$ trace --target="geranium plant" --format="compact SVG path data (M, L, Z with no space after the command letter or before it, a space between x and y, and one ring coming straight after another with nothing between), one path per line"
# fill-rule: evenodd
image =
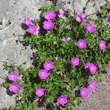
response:
M58 105L62 107L66 107L70 109L74 106L80 105L81 100L76 96L72 94L72 90L77 86L79 86L80 93L79 96L84 98L89 95L87 90L94 91L96 87L96 82L101 81L101 71L106 68L106 64L108 64L110 59L109 55L110 51L110 34L105 31L110 30L110 26L103 24L104 17L110 14L104 7L101 11L101 16L95 21L94 19L90 18L87 19L86 13L81 13L80 16L75 12L73 16L69 15L71 10L66 11L63 9L58 9L52 4L51 8L45 7L47 6L41 8L41 14L40 19L32 20L28 18L24 18L24 24L28 26L27 33L30 35L23 38L24 41L37 51L35 53L36 57L34 60L34 65L29 68L25 70L19 65L15 70L15 66L9 66L6 64L4 64L5 69L9 69L9 76L7 82L3 83L2 85L8 88L8 86L10 91L15 92L21 91L22 95L20 97L22 101L18 102L16 106L16 110L34 110L36 106L34 102L36 98L43 99L43 98L48 102L54 102L55 99ZM19 77L17 75L22 76L22 80L16 79ZM10 84L9 80L11 79L15 81ZM90 80L93 75L95 78L94 80ZM16 69L20 71L15 74ZM39 31L38 36L35 32ZM11 76L10 72L14 73ZM11 105L11 110L14 108ZM38 27L40 28L38 31ZM85 86L88 85L88 87Z

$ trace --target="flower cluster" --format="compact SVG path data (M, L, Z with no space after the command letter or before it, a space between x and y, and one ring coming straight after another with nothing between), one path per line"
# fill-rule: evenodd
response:
M78 14L77 16L77 13L75 13L75 20L80 23L82 18L82 20L85 20L85 16L86 17L85 13L81 13L79 18ZM81 17L81 18L80 19L80 17Z
M29 26L29 28L27 30L28 33L32 34L36 33L36 26L34 26L30 25L32 24L31 20L29 18L25 18L24 21L27 26Z
M53 66L53 62L48 60L49 61L45 61L44 66L45 69L41 69L38 74L39 77L43 79L47 79L45 78L49 76L48 70L53 69L54 65Z
M61 41L63 42L68 41L72 40L71 39L70 37L66 38L68 39L66 40L65 36L63 36Z
M18 86L16 82L13 83L10 83L9 86L9 90L13 92L17 92L19 88L19 84ZM18 78L18 74L14 72L12 72L8 74L8 79L14 81Z
M45 78L49 76L48 70L53 69L54 66L52 61L47 60L46 62L45 60L44 67L45 69L44 70L42 69L39 71L38 76L42 78L43 79L47 79ZM67 100L67 97L65 96L60 96L57 100L58 103L62 105L66 104ZM43 97L45 89L43 88L38 87L37 89L36 87L36 92L35 92L37 96L41 97L42 95ZM57 56L56 57L57 59Z
M45 19L43 22L43 28L46 30L50 30L54 25L54 24L51 20L52 18L53 20L56 16L55 12L52 10L50 11L44 12L43 15ZM42 79L47 79L45 78L49 77L49 70L54 68L53 62L48 60L43 64L44 68L45 69L40 69L38 73L38 76ZM27 26L29 26L29 29L28 27L27 32L32 33L30 34L34 34L36 31L36 26L32 26L32 22L29 20L31 19L25 18L24 21ZM88 62L84 65L84 69L91 71L89 72L95 74L96 73L97 67L93 64L89 62ZM83 21L84 21L86 17L85 13L81 13L79 17L77 13L75 13L75 20L79 23L81 23L83 19ZM78 48L82 49L86 47L86 43L85 40L81 39L80 38L77 42L77 44ZM37 87L35 93L36 95L40 97L44 95L45 91L45 89L43 88ZM62 105L66 104L67 102L67 97L62 95L63 96L60 96L57 100L58 103ZM8 86L10 86L9 90L15 92L19 89L19 85L18 87L17 83L13 83ZM77 66L79 65L79 61L80 59L75 57L75 55L71 60L71 62L73 66ZM88 88L90 91L94 91L96 87L96 85L95 81L91 81L93 82L89 82L89 84ZM87 23L86 26L86 30L90 33L94 31L94 28L92 24L91 23ZM88 93L86 88L84 88L80 90L80 95L84 98L88 96ZM105 44L106 44L104 40L101 40L99 43L99 47L101 50L106 48ZM9 74L11 75L9 79L13 81L15 81L18 76L16 75L18 74L12 73L14 74ZM66 40L65 36L63 36L61 41L63 42L68 41L72 40L71 39L69 36ZM58 11L60 15L64 15L65 13L65 11L64 10L59 8ZM66 28L69 30L71 30L72 29L70 25L69 24ZM56 55L55 59L57 60L58 58ZM96 32L99 32L97 31L99 30L95 29ZM109 31L106 32L109 33ZM87 73L82 73L85 74Z
M92 73L95 73L97 68L95 65L89 62L87 62L84 67L84 69L88 70Z
M96 85L95 81L91 81L93 82L89 82L89 84L88 88L90 91L94 91L96 87ZM88 93L86 88L84 88L80 90L80 95L84 98L88 96Z
M51 29L54 25L50 19L53 19L56 15L54 11L52 10L53 11L48 11L44 13L43 14L43 15L46 20L47 20L49 21L44 21L43 24L43 28L47 30Z

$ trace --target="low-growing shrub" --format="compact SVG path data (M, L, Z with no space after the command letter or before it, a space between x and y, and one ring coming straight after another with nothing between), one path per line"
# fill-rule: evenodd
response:
M101 76L101 71L106 68L106 64L108 64L110 60L109 54L110 52L110 36L109 29L110 31L110 26L103 23L104 19L109 20L107 16L110 16L110 12L106 9L102 8L101 12L101 16L96 20L87 17L84 12L80 14L80 17L77 13L73 13L73 16L71 16L71 10L64 11L63 9L58 9L52 4L51 8L45 7L47 6L41 8L41 14L40 19L30 20L29 18L25 18L24 21L28 28L27 30L28 36L25 36L23 40L24 40L26 44L29 44L32 48L36 50L35 55L36 56L33 61L33 66L24 70L21 65L17 67L13 64L9 65L5 64L3 65L5 69L9 70L8 79L2 85L10 90L10 91L15 93L19 91L22 93L20 99L16 105L16 110L32 110L36 109L35 103L34 103L37 98L45 100L48 102L53 102L56 100L58 104L62 107L66 107L70 109L74 106L80 106L81 100L77 97L82 97L84 98L88 96L88 91L94 91L96 87L96 83L99 81L102 81ZM78 95L72 95L72 91L77 85L80 91ZM15 108L11 105L10 110L12 110ZM20 80L17 77L22 76ZM20 71L16 73L16 69ZM94 76L94 80L90 79ZM36 33L38 30L38 36ZM39 31L38 29L39 26Z

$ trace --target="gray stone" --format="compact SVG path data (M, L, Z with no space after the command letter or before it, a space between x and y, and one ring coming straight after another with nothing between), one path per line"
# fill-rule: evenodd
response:
M7 94L6 90L7 92L6 88L0 86L0 110L4 108L8 108L10 106L8 105L13 105L14 107L15 103L15 95L9 96L11 95L7 95Z

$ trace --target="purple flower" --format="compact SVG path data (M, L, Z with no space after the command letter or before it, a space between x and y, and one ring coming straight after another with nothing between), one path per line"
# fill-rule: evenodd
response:
M35 94L40 97L44 95L44 93L45 89L39 87L35 89L37 90L36 91Z
M77 40L77 46L80 48L85 48L86 44L87 43L83 40L81 39L80 38L78 42Z
M82 75L86 75L86 73L82 73Z
M91 81L93 82L89 82L89 87L88 85L89 90L94 91L96 87L96 85L95 81Z
M25 18L24 21L27 26L29 26L31 23L32 25L32 23L29 18Z
M35 21L36 21L36 19L32 20Z
M17 92L19 88L19 84L18 86L16 82L13 83L10 83L9 86L9 90L13 92Z
M110 66L110 64L107 64L107 66Z
M75 15L75 19L77 22L81 22L81 18L77 15Z
M41 69L38 74L39 77L43 79L46 79L49 75L48 71L45 69Z
M76 17L78 15L76 11L75 14Z
M99 47L101 50L106 48L105 43L104 39L103 41L102 39L99 43Z
M20 37L19 39L18 37L18 41L21 41Z
M93 32L94 30L94 28L92 24L87 23L86 26L86 30L89 32Z
M97 68L94 64L90 64L89 67L89 69L91 73L95 73Z
M97 31L99 30L95 29L96 32L99 32Z
M53 19L56 15L54 11L52 10L53 11L48 11L44 13L43 14L44 18L48 20Z
M32 34L36 33L36 26L29 26L29 28L27 30L28 33Z
M67 97L65 96L60 96L57 100L57 102L61 105L63 105L67 103Z
M18 78L18 74L14 72L12 72L8 74L8 79L14 81Z
M68 41L70 41L72 39L68 37L67 40Z
M105 31L108 33L109 33L109 31Z
M63 42L67 40L66 39L65 36L63 36L61 41Z
M88 96L88 93L86 88L84 88L80 90L80 95L84 98Z
M88 70L89 68L90 62L87 62L84 67L84 69Z
M79 65L79 59L75 57L74 56L71 60L73 66L74 65L75 66Z
M65 11L64 10L59 8L58 11L59 9L59 14L64 15Z
M47 71L48 70L53 69L54 66L52 61L47 60L46 62L45 60L44 67Z
M49 21L44 21L43 24L43 28L47 30L51 29L52 26L53 28L54 24L50 21L52 20L47 20Z
M85 13L81 13L80 16L82 19L83 21L85 19L86 15Z
M71 28L69 24L68 26L68 30L71 30Z
M57 60L58 57L56 55L55 59Z
M105 16L106 21L108 17L109 16Z

